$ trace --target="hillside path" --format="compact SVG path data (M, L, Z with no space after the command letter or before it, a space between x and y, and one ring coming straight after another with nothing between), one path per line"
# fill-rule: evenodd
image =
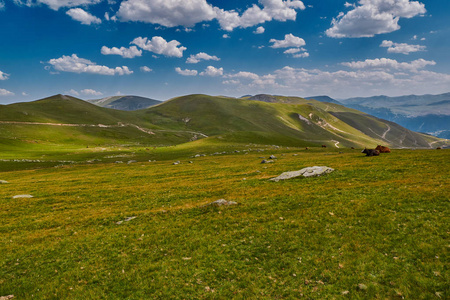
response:
M152 130L144 128L134 124L129 124L119 123L116 125L92 124L76 124L54 123L32 122L7 121L6 121L0 121L0 124L26 125L43 125L52 126L75 127L87 127L110 128L117 128L129 126L129 127L133 127L144 133L152 135L156 134L153 132L171 132L188 133L202 136L203 137L209 137L202 133L198 132L178 130Z

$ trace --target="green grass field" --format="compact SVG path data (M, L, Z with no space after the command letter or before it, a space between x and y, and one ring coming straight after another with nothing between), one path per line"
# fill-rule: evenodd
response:
M449 253L449 236L450 150L399 150L377 157L365 157L359 150L279 147L221 143L219 139L206 139L172 147L149 148L130 147L78 148L65 152L61 149L20 152L1 152L0 179L10 183L0 185L0 296L15 295L15 299L362 299L446 299L450 298ZM333 167L336 171L323 177L297 179L281 182L267 181L283 172L316 165ZM235 206L217 207L203 205L222 198L239 203ZM260 164L261 160L273 154L278 158L271 164ZM34 198L12 198L20 194L32 194ZM14 156L34 161L13 161ZM172 165L178 159L182 164ZM207 154L195 158L194 154Z

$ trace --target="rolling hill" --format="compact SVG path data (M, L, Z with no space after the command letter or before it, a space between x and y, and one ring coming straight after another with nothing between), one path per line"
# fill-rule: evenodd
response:
M132 111L147 108L161 103L161 101L156 100L148 98L137 96L133 96L118 96L108 97L100 99L88 100L87 101L98 106L119 110Z
M121 145L126 144L152 146L173 145L206 138L215 142L242 143L252 143L268 145L304 146L319 146L324 144L330 147L372 147L381 144L397 148L408 147L425 148L443 144L441 140L431 136L410 131L398 125L337 104L294 97L271 96L271 102L202 95L189 95L172 99L153 107L136 111L123 111L100 107L79 99L62 95L58 95L32 102L12 104L0 107L0 144L10 147L36 147L60 145Z

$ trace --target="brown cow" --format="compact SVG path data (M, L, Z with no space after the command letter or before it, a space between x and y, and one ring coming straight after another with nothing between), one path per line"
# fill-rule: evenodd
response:
M369 149L365 148L361 153L365 153L367 157L368 156L379 156L380 153L379 150L375 149Z
M327 148L327 146L323 144L321 147L323 148Z
M376 146L378 147L374 148L379 151L381 153L389 153L392 151L387 147L379 145Z

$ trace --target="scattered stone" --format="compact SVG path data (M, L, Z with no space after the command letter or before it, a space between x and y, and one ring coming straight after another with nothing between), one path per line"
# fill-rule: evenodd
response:
M218 206L227 205L227 206L230 205L236 205L239 203L232 201L228 201L224 199L220 199L215 201L205 205L205 206L214 205Z
M128 164L135 163L138 161L134 160L131 160L126 163Z
M117 223L115 224L119 225L123 223L123 222L127 222L136 218L138 217L134 216L131 216L133 217L129 217L122 221L115 222Z
M358 284L358 289L361 290L367 290L367 288L368 288L365 284L362 283Z
M346 295L350 293L347 289L346 291L344 291L340 294L345 295Z
M28 194L25 194L21 195L17 195L13 196L13 199L24 198L33 198L34 196Z
M197 158L201 156L200 154L197 154L193 157L196 158Z
M115 161L115 163L120 164L124 163L122 162L124 161Z
M274 163L274 161L272 160L262 160L261 162L262 164L269 163Z
M8 295L6 296L0 296L0 300L7 300L15 298L14 297L14 295Z
M180 161L177 161L172 164L174 165L176 165L180 164Z
M275 159L277 158L273 155L272 155L268 158L271 159Z
M319 176L330 173L334 171L334 169L324 166L312 166L314 167L310 167L304 168L298 171L295 171L285 172L278 176L274 178L269 179L269 180L278 182L280 180L284 180L299 177L301 176L306 177L310 177Z
M4 180L0 180L0 184L8 184L9 182Z

